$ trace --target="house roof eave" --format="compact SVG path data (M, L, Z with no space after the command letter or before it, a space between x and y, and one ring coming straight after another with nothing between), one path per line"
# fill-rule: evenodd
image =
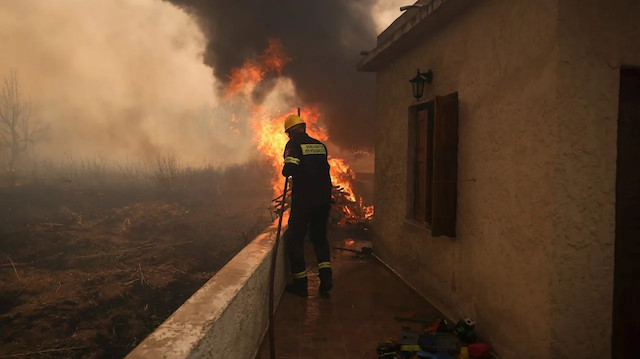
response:
M365 72L376 72L391 62L402 52L412 47L418 39L422 38L426 34L433 31L457 14L461 8L465 7L471 2L476 2L480 0L424 0L416 2L416 5L423 5L420 8L408 10L394 21L391 25L380 34L377 39L377 47L365 54L357 65L357 70Z

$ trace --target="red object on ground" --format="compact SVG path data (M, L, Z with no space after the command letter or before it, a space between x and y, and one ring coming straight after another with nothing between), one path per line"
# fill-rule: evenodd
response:
M425 331L428 332L437 332L438 329L440 324L440 320L437 320L434 324L428 327Z
M484 354L490 349L489 345L488 345L484 343L474 343L468 345L468 351L470 356L475 357L480 357Z

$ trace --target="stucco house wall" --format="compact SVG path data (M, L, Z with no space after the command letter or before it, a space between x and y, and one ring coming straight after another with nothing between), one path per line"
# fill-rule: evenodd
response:
M454 15L431 14L441 24L414 41L414 45L377 69L376 213L374 225L376 254L451 318L473 316L482 334L503 358L543 358L610 357L615 233L615 196L617 123L620 67L624 65L640 66L640 28L637 24L640 2L629 0L548 0L542 1L448 0L462 5ZM428 85L423 100L458 91L459 105L458 188L456 238L431 237L429 231L407 219L408 141L408 108L414 101L407 81L417 68L434 70L434 82Z
M637 24L640 2L627 0L608 1L554 0L532 2L488 0L480 2L467 1L464 10L421 38L411 48L377 71L377 116L379 135L376 145L376 253L451 318L473 316L484 336L504 358L549 358L610 357L610 351L615 233L615 175L619 77L621 65L640 65L640 30ZM418 67L434 71L434 82L426 87L425 99L458 91L459 105L458 201L456 238L431 237L429 231L407 220L407 171L408 107L413 102L407 81Z
M598 357L610 357L615 231L615 199L618 104L621 65L640 65L640 27L638 21L640 2L627 0L602 1L594 0L559 0L559 54L558 93L557 160L555 164L555 178L554 237L552 255L552 312L551 345L553 358Z
M549 358L550 328L551 253L553 234L553 162L557 161L554 128L556 121L556 74L558 70L557 5L554 1L487 1L471 6L377 73L377 104L378 138L376 144L376 195L375 244L378 255L451 318L473 317L484 336L504 358L520 358L524 352L528 358ZM458 189L456 238L431 237L429 231L406 220L408 106L414 102L408 81L418 67L433 70L435 80L426 88L424 100L458 91L459 105Z

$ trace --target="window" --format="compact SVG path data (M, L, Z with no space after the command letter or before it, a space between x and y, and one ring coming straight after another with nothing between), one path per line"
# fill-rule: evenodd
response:
M455 236L457 188L457 156L458 134L458 104L457 93L444 96L437 96L434 100L413 105L409 108L409 144L408 153L409 157L408 206L409 218L422 223L431 230L433 236Z

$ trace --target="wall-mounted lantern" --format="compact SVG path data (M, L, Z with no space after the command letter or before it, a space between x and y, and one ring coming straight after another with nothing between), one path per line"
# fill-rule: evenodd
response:
M431 70L423 73L417 68L417 75L409 81L412 85L413 90L413 94L417 101L423 96L424 92L424 87L425 83L431 83L433 78L433 74Z

